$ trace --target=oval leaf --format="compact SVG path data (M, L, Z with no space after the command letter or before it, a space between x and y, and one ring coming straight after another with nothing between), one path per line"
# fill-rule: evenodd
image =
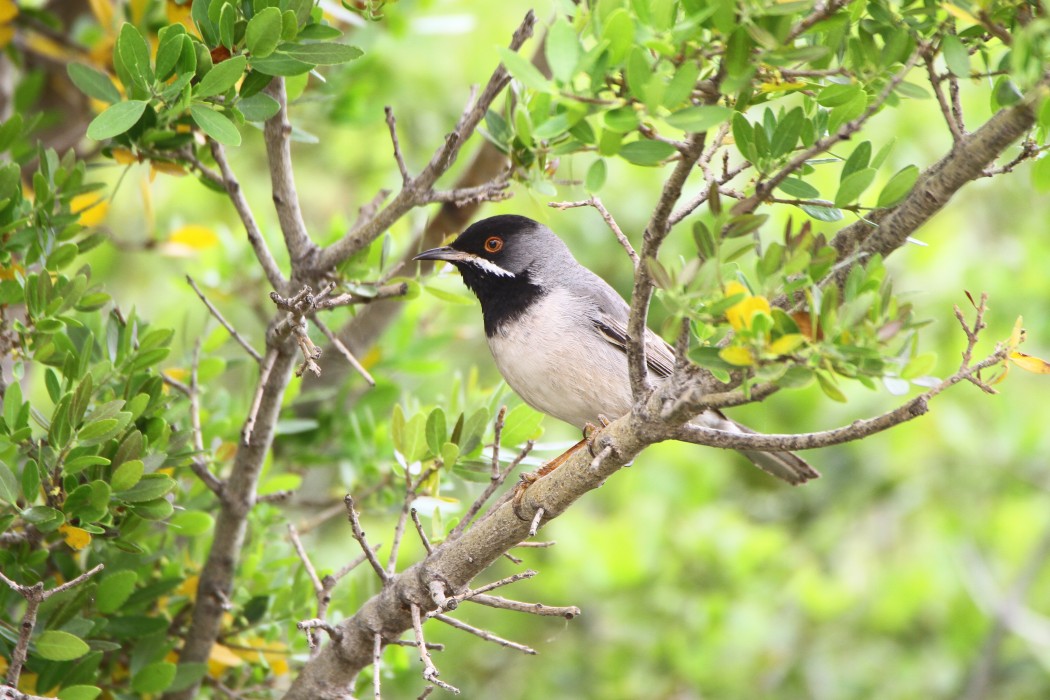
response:
M53 661L65 661L77 659L89 652L89 646L83 640L67 632L56 630L47 630L36 641L36 653L42 658Z
M130 100L113 104L92 120L87 129L87 137L99 141L111 138L126 132L138 122L145 110L147 102L143 100Z
M248 60L242 55L228 59L215 65L201 80L193 93L198 97L209 97L223 93L232 88L244 73Z
M223 145L232 146L239 146L241 142L241 136L233 122L220 113L202 104L195 104L190 107L191 117L204 133Z
M675 154L675 148L671 145L662 141L640 140L623 145L618 154L630 163L642 166L653 166L658 165L664 160Z

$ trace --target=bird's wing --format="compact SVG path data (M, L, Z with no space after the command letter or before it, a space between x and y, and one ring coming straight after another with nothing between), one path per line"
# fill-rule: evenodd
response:
M594 275L589 290L596 307L596 313L592 320L596 328L607 341L615 347L626 353L628 334L627 324L630 310L628 305L612 287ZM647 364L650 370L659 377L669 377L673 371L675 363L675 354L670 345L654 332L646 328L646 348Z

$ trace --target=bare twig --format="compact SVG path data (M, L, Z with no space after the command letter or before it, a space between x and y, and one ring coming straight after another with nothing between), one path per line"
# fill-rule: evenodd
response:
M200 418L200 404L198 372L201 343L199 339L195 342L191 371L191 381L189 389L189 414L195 454L191 461L191 468L201 481L218 497L222 498L224 487L224 483L210 471L204 458L204 448L202 430Z
M454 529L448 534L447 539L455 539L460 537L491 496L503 485L508 477L533 449L534 441L529 440L518 454L504 470L495 472L491 477L486 489L472 503ZM492 463L492 468L498 471L499 432L497 432L494 443L494 451ZM502 420L505 410L505 406L497 418L496 424L498 431L502 430Z
M568 619L573 619L581 614L581 610L575 606L549 606L538 603L529 603L506 599L501 597L488 595L476 595L469 601L490 607L528 613L540 616L561 617Z
M26 607L19 629L19 635L8 666L6 680L7 684L13 688L17 688L21 672L26 661L30 639L35 627L37 614L41 604L53 596L77 586L104 569L104 565L100 564L71 580L52 589L45 591L43 581L30 585L18 584L0 571L0 581L26 600Z
M251 438L268 381L277 356L277 351L271 348L264 357L260 365L260 375L251 407L242 430L242 438L244 446L251 444Z
M824 0L815 4L811 13L794 25L785 38L782 43L785 45L789 45L799 36L815 25L831 16L841 8L847 4L845 0Z
M208 300L191 276L186 275L187 281L201 300L216 319L246 351L256 362L262 362L262 357L234 328L223 316L219 310Z
M956 118L942 88L940 80L937 75L934 63L934 54L930 47L923 51L923 59L926 67L930 85L933 90L943 116L955 143L959 142L964 136L962 125Z
M381 700L381 659L383 644L382 634L377 631L374 635L373 660L373 688L374 700Z
M337 628L328 623L324 620L319 618L304 620L297 623L298 630L307 632L308 645L312 651L318 647L313 631L319 629L327 633L332 640L337 642L342 639L342 632Z
M498 480L500 473L499 464L500 442L506 414L507 412L507 406L503 405L498 412L494 425L494 437L490 469L491 480Z
M395 160L397 164L402 177L403 186L409 186L411 179L400 146L396 126L396 122L392 108L389 105L384 107L386 117L386 121L392 142Z
M435 614L434 618L448 625L477 636L487 641L495 643L508 648L515 649L527 654L534 655L538 653L535 650L525 645L511 641L451 617L444 614Z
M367 543L364 532L361 528L357 513L354 508L354 502L351 495L347 494L344 499L345 506L349 521L351 525L354 539L358 541L366 557L373 569L379 577L381 581L385 584L388 579L387 573L379 561L373 549Z
M412 508L410 512L410 516L425 549L428 554L432 553L433 548L425 532L421 523L416 509Z
M438 679L439 672L434 664L426 645L422 630L421 613L418 605L412 602L411 607L412 624L415 634L420 659L424 667L423 676L425 680L455 694L460 694L459 689Z
M430 467L422 472L413 483L407 469L405 473L405 494L401 511L396 525L386 570L388 575L392 575L395 570L401 543L412 503L418 494L419 490L429 477L436 471L436 467Z
M268 281L274 289L280 291L284 289L287 283L280 271L264 239L240 185L229 164L222 145L212 140L208 140L212 154L222 173L222 183L244 226L250 243Z
M379 300L404 296L408 290L408 283L402 282L394 284L383 285L376 288L374 293L369 295L350 293L346 293L330 298L314 302L313 308L317 310L329 309L344 306L370 303Z
M547 206L561 210L587 206L594 207L600 214L630 258L635 269L639 267L640 261L637 253L626 236L622 231L612 215L597 196L593 195L587 200L568 202L549 202Z
M536 509L528 531L528 536L531 537L535 536L541 524L545 512L544 508L541 507Z
M320 321L316 315L312 315L311 320L316 327L323 333L337 350L347 361L365 380L370 386L374 387L376 383L373 377L351 352L347 347L334 333L327 325Z

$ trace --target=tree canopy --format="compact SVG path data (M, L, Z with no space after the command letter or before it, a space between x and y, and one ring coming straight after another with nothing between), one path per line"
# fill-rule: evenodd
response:
M1045 697L1050 630L1044 618L1050 527L1045 490L1048 440L1038 418L1049 366L1043 194L1050 188L1049 20L1043 3L824 2L558 1L541 6L275 0L0 2L0 388L0 647L7 694L20 697L403 697L461 691L473 697ZM410 259L494 211L540 218L631 302L625 342L636 405L512 502L515 479L569 448L579 435L527 407L502 384L487 355L478 309L454 272ZM793 490L715 448L805 451L824 476ZM666 382L648 376L643 331L647 324L675 346L677 362ZM687 422L705 409L726 409L763 432L734 435Z

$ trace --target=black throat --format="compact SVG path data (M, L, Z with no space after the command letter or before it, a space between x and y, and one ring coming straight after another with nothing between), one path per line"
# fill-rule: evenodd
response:
M518 319L535 303L545 295L546 291L532 281L528 270L514 276L497 276L477 268L469 264L458 264L465 285L479 298L482 309L486 337L493 337L502 324Z

